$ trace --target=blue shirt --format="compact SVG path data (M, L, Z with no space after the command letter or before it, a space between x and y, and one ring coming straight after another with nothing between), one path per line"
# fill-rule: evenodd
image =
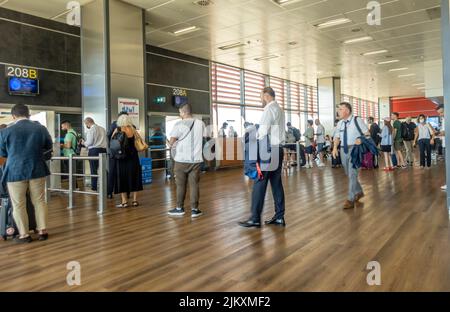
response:
M388 145L392 145L392 133L389 132L389 128L386 126L384 126L382 130L381 137L381 145L388 146Z
M345 121L347 121L347 141L349 146L354 145L359 137L361 137L361 134L355 124L356 119L360 127L363 134L366 134L369 130L366 124L362 120L361 118L355 118L352 114L348 119L344 120L340 120L337 125L335 133L335 138L339 138L341 141L341 148L343 147L344 137L343 139L345 128Z

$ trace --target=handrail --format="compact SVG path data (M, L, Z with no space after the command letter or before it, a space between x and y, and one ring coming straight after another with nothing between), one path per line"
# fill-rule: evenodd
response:
M64 193L69 195L68 209L74 209L74 193L78 194L97 195L99 203L97 213L99 215L103 214L106 206L106 192L107 194L106 186L107 188L106 179L106 154L103 153L98 156L75 156L71 155L68 157L52 157L50 161L68 160L69 166L69 173L51 173L51 175L56 176L69 176L69 189L58 189L49 187L50 183L49 178L51 177L47 177L46 186L46 190L45 195L47 203L49 198L49 192L59 192ZM74 173L73 162L75 160L99 160L98 174L80 174ZM94 177L98 178L98 186L99 192L79 191L74 189L74 177Z

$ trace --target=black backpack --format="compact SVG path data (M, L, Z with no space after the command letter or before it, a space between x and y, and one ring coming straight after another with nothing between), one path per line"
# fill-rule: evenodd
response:
M404 122L402 122L401 127L401 133L402 139L409 141L414 139L414 134L410 127Z
M81 150L83 146L82 142L83 138L82 138L81 134L78 133L74 131L69 133L75 136L76 140L76 146L74 147L72 146L71 148L77 156L81 154Z
M294 127L293 128L293 134L295 138L296 141L299 141L301 138L301 134L299 130L300 129L298 129Z
M116 159L124 159L126 156L126 147L128 143L128 139L125 133L120 131L119 131L111 138L109 150L110 150L110 157Z

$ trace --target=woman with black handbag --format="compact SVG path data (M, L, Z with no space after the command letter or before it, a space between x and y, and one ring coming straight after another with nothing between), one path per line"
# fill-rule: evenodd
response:
M121 203L116 207L121 208L128 208L128 201L127 194L130 193L132 198L132 206L135 207L139 206L139 202L137 200L137 192L143 191L142 172L138 153L144 149L146 145L141 138L134 127L131 117L127 115L123 115L118 118L117 124L118 128L115 131L112 137L112 141L116 140L120 142L120 152L115 153L116 163L117 168L116 169L117 179L115 185L115 194L121 194Z

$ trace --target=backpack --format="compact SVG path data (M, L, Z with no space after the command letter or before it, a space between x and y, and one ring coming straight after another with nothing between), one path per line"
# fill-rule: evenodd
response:
M402 122L401 127L401 135L403 140L409 141L414 139L414 134L411 130L409 126L404 122Z
M294 127L292 128L293 130L293 134L295 138L295 140L296 142L300 140L301 139L301 135L300 130Z
M76 146L74 147L72 146L71 148L77 156L81 154L81 150L83 146L82 142L83 138L82 138L81 134L78 133L73 130L73 132L68 132L66 135L70 133L71 134L75 137L76 141Z
M293 128L289 128L286 134L286 141L287 143L291 143L291 144L296 142L297 141L296 138L294 134L294 132Z
M110 150L110 157L116 159L124 159L126 156L126 147L128 143L128 139L125 133L120 131L119 131L111 138L109 150Z

